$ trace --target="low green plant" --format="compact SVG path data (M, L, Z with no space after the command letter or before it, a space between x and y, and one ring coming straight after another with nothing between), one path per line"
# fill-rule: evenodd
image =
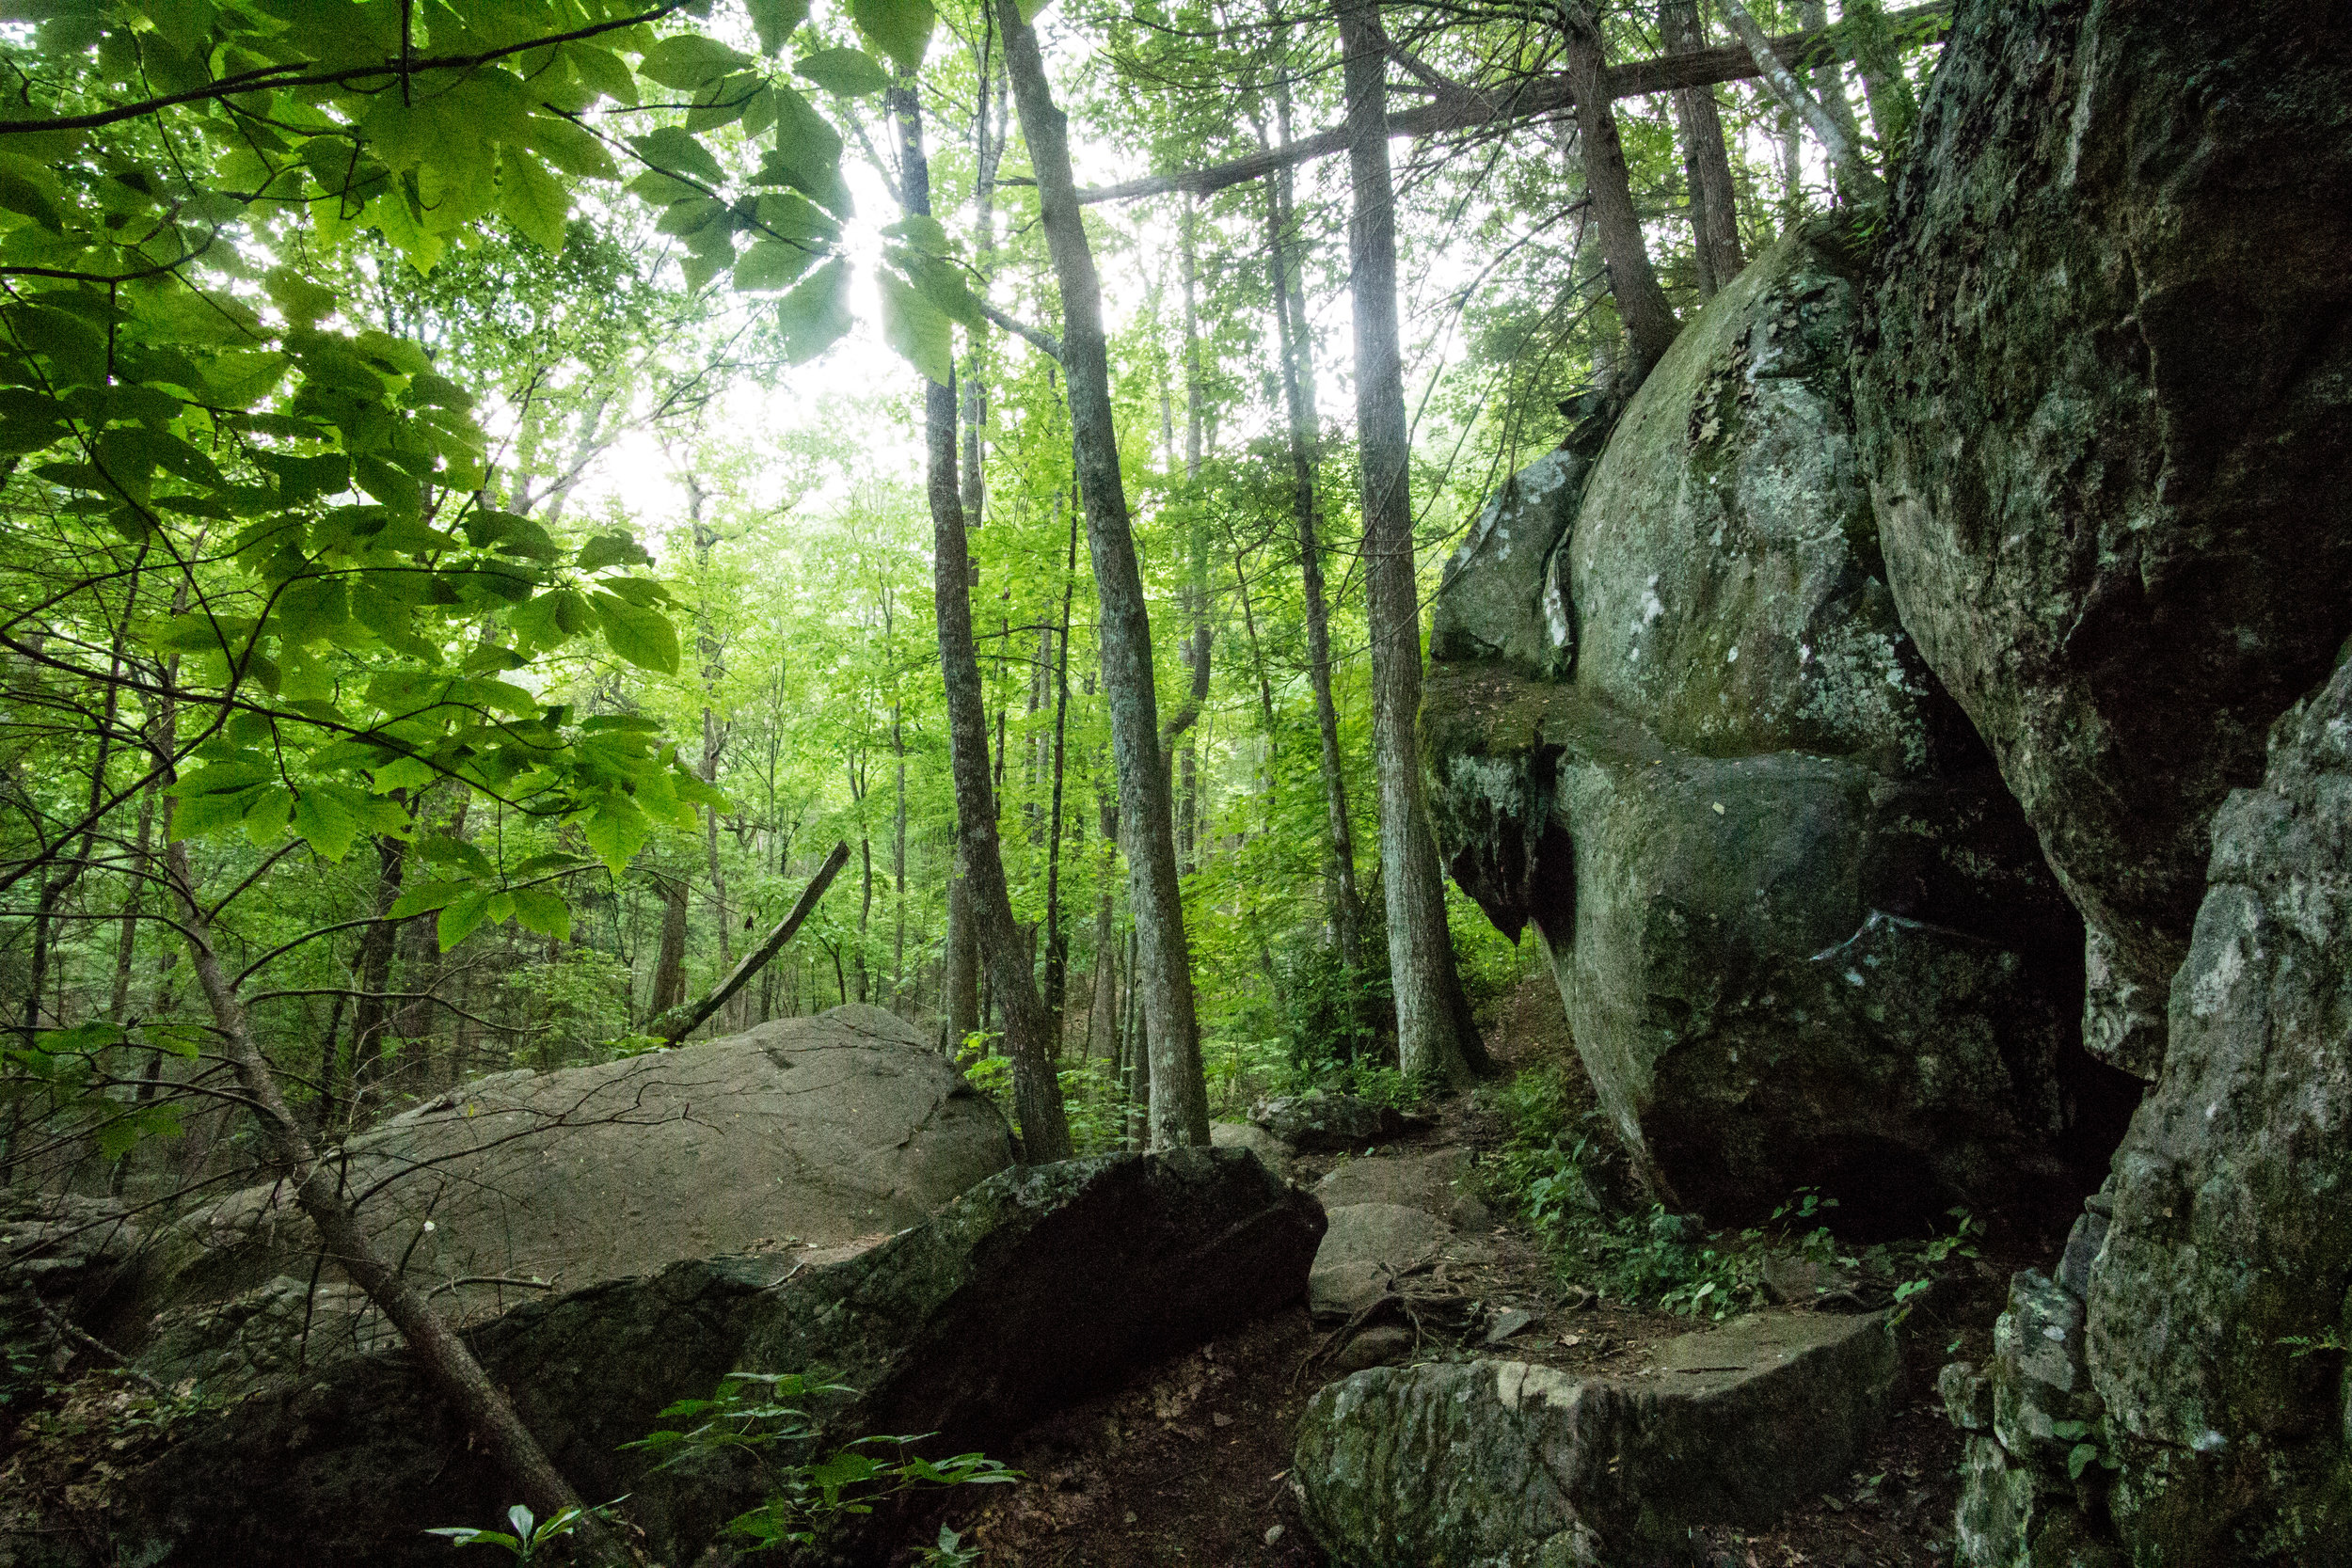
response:
M653 1455L657 1471L722 1453L746 1457L761 1470L768 1499L728 1522L729 1533L748 1540L751 1552L813 1544L828 1527L844 1516L868 1514L879 1501L915 1489L1010 1482L1022 1474L976 1451L935 1462L909 1450L930 1434L861 1437L821 1455L817 1454L818 1429L804 1403L819 1397L854 1394L854 1390L803 1374L734 1372L723 1378L711 1399L678 1401L659 1413L661 1419L691 1419L692 1425L661 1429L622 1447ZM937 1556L937 1547L928 1561L961 1562L968 1559Z
M2341 1330L2331 1328L2317 1336L2295 1336L2283 1337L2273 1342L2279 1345L2292 1347L2291 1357L2297 1359L2316 1354L2352 1352L2352 1343L2347 1343Z
M546 1545L575 1533L586 1513L577 1506L566 1507L543 1522L535 1521L532 1510L518 1502L508 1509L509 1530L479 1529L463 1527L444 1527L428 1529L424 1533L448 1538L454 1546L487 1545L501 1547L518 1562L532 1562Z

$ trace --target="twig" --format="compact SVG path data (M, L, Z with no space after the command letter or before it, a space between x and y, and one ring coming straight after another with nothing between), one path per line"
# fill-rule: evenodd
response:
M80 1346L114 1363L119 1371L146 1386L159 1396L168 1398L170 1392L157 1379L131 1364L127 1357L57 1313L36 1290L27 1290L26 1294L47 1325L61 1340Z

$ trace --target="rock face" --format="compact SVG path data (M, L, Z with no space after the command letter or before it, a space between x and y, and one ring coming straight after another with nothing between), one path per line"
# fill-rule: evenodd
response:
M1884 1317L1785 1316L1748 1319L1661 1345L1652 1374L1633 1380L1579 1379L1549 1368L1502 1360L1370 1370L1323 1388L1301 1419L1293 1480L1309 1527L1336 1560L1361 1568L1638 1568L1689 1560L1688 1529L1702 1524L1764 1524L1795 1500L1839 1480L1883 1418L1897 1380L1897 1351Z
M1147 1360L1226 1331L1300 1294L1323 1223L1317 1207L1242 1151L1184 1150L1159 1155L1110 1155L998 1174L920 1225L844 1261L810 1268L772 1254L691 1261L520 1307L467 1333L492 1378L509 1388L559 1467L591 1497L632 1496L628 1511L660 1561L692 1562L730 1517L759 1501L754 1477L721 1466L651 1475L621 1444L652 1430L655 1411L677 1398L705 1397L726 1372L819 1370L859 1392L823 1412L833 1442L864 1433L937 1433L944 1452L983 1447ZM419 1531L438 1525L496 1520L512 1497L401 1353L386 1351L278 1381L240 1403L183 1418L169 1446L70 1506L103 1511L103 1518L53 1516L38 1533L0 1544L0 1558L59 1564L119 1560L71 1542L111 1540L124 1560L160 1561L170 1547L255 1567L444 1563L449 1548Z
M377 1243L408 1261L460 1321L476 1321L542 1292L524 1287L452 1282L540 1279L558 1291L654 1271L676 1260L797 1241L819 1246L901 1230L1011 1161L1002 1116L907 1023L875 1007L850 1006L812 1018L774 1022L738 1037L578 1069L503 1074L470 1085L350 1141L352 1187L382 1189L362 1209ZM206 1362L188 1315L230 1304L242 1336L273 1317L269 1302L309 1283L311 1230L275 1187L242 1192L183 1222L164 1238L128 1329L135 1336L161 1311L162 1375L208 1374L249 1366L243 1351L221 1367ZM371 1348L379 1335L354 1307L350 1322L313 1319L310 1361L325 1348Z
M1295 1097L1282 1097L1264 1101L1253 1109L1250 1117L1255 1125L1296 1152L1356 1149L1393 1138L1406 1129L1406 1119L1393 1108L1350 1096L1327 1094L1318 1089Z
M2080 929L1984 752L1906 638L1885 583L1857 450L1848 362L1858 307L1857 266L1825 231L1800 231L1761 258L1687 327L1626 411L1571 507L1562 501L1573 452L1544 459L1510 488L1454 569L1485 609L1429 678L1423 720L1439 834L1454 875L1507 933L1533 920L1549 946L1581 1055L1621 1138L1661 1198L1738 1221L1807 1184L1835 1192L1855 1228L1902 1229L1958 1201L1985 1212L2079 1181L2067 1165L2078 1122L2105 1106L2071 1042L2080 1005ZM1502 577L1542 568L1506 594Z
M2090 928L2087 1043L2108 1060L2153 1078L2163 1052L2165 1000L2199 906L2211 817L2230 787L2256 783L2270 721L2322 678L2352 625L2352 16L2335 0L2099 5L2088 0L1963 0L1892 212L1857 399L1888 583L1923 656L1984 736Z

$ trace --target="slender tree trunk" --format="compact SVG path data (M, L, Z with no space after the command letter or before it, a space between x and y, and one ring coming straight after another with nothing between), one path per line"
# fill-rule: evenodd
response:
M1302 263L1295 292L1290 281L1294 267L1286 259L1285 237L1292 233L1287 168L1277 175L1269 215L1269 239L1294 479L1293 505L1301 568L1311 689L1315 705L1328 835L1325 866L1327 899L1333 940L1353 995L1363 959L1360 897L1357 887L1352 826L1333 689L1329 617L1317 516L1317 474L1320 444L1314 403L1312 344L1308 341ZM1288 135L1288 97L1278 93L1278 118L1286 140Z
M685 1000L684 962L688 930L688 885L682 877L662 877L663 917L647 1018L656 1018Z
M1104 1059L1116 1066L1120 1056L1121 1036L1118 1004L1118 970L1116 953L1115 893L1117 811L1106 795L1099 800L1100 836L1102 843L1093 938L1092 996L1089 1016L1088 1045L1090 1053L1098 1027L1103 1033Z
M1180 231L1186 409L1185 474L1188 484L1198 484L1204 454L1205 415L1198 316L1199 272L1197 241L1198 203L1187 198ZM1208 692L1211 648L1204 515L1197 505L1189 509L1186 540L1188 562L1187 596L1192 624L1183 658L1192 675L1187 711L1197 714ZM1198 868L1200 834L1200 775L1198 740L1188 725L1182 740L1177 832L1180 866L1187 876Z
M891 735L896 766L893 833L894 950L892 984L892 1006L903 1008L909 1005L905 961L907 935L907 765L900 707L893 703Z
M389 1009L386 1002L399 927L387 917L400 895L405 869L405 844L400 839L384 834L374 839L378 870L372 910L373 921L363 933L355 969L359 994L355 1008L349 1081L354 1098L359 1091L362 1077L379 1058L388 1030ZM334 1085L323 1084L323 1092L333 1098Z
M1057 1060L1064 1034L1069 942L1062 924L1060 863L1063 831L1070 647L1078 519L1073 510L1065 565L1065 589L1060 615L1050 772L1050 802L1047 826L1047 904L1045 919L1044 1001Z
M1752 56L1771 95L1821 141L1842 190L1864 201L1883 198L1884 189L1861 154L1858 131L1836 68L1815 73L1816 85L1826 89L1823 98L1816 98L1779 59L1772 45L1740 0L1724 0L1725 13L1731 28ZM1820 0L1801 1L1799 10L1808 23L1826 22L1826 8ZM1793 187L1796 157L1792 142L1787 155Z
M1671 345L1678 326L1654 272L1629 187L1629 178L1607 85L1607 60L1595 0L1562 0L1561 17L1566 71L1575 101L1581 156L1588 198L1610 271L1612 289L1630 341L1630 379L1636 387Z
M188 949L223 1049L281 1177L318 1233L324 1255L358 1285L400 1333L429 1382L469 1425L476 1440L542 1518L581 1504L578 1497L460 1338L435 1313L423 1296L371 1243L347 1199L337 1168L321 1159L284 1100L276 1078L252 1037L240 999L219 958L190 873L184 844L173 842L167 850L168 871L183 909ZM575 1537L593 1562L625 1563L628 1557L595 1516L584 1516Z
M925 381L929 500L934 527L934 588L958 823L970 901L993 997L1003 1010L1007 1053L1013 1062L1015 1104L1026 1160L1036 1164L1067 1159L1073 1150L1056 1070L1045 1006L1036 989L1026 944L1014 923L998 842L996 808L989 776L984 703L971 621L967 540L956 470L957 398L953 386ZM890 103L900 133L902 189L909 215L930 215L930 182L917 103L911 84L891 88Z
M118 937L115 967L107 1018L118 1024L125 1021L135 960L136 930L143 910L146 877L151 873L152 831L158 785L152 782L142 793L136 818L133 873L127 880L124 904Z
M1488 1066L1462 993L1448 934L1439 864L1425 813L1416 730L1421 681L1421 651L1409 479L1409 446L1396 318L1393 201L1386 133L1385 58L1370 0L1344 0L1340 13L1345 63L1352 198L1350 229L1367 590L1375 689L1375 750L1381 801L1380 841L1392 986L1398 1015L1401 1065L1406 1072L1463 1086Z
M1703 297L1710 297L1735 277L1742 266L1732 175L1720 116L1711 88L1680 88L1674 95L1677 117L1685 150ZM1661 0L1660 18L1662 40L1668 54L1694 54L1707 45L1695 0Z
M1096 269L1083 225L1069 157L1066 118L1052 101L1037 40L1014 0L998 0L997 12L1017 108L1038 182L1041 223L1060 287L1064 310L1063 362L1079 465L1077 478L1097 583L1103 661L1128 854L1152 1079L1151 1132L1153 1148L1205 1144L1209 1138L1206 1096L1199 1049L1192 979L1174 847L1168 775L1163 765L1148 614L1120 470Z

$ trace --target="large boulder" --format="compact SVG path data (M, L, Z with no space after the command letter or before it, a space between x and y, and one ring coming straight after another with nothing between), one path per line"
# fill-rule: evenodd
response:
M1370 1370L1323 1388L1301 1418L1293 1479L1308 1527L1336 1560L1358 1568L1642 1568L1690 1561L1689 1530L1700 1525L1765 1526L1790 1504L1840 1481L1886 1417L1897 1384L1898 1354L1885 1316L1788 1315L1747 1319L1661 1344L1646 1375L1629 1379L1580 1378L1542 1366L1488 1360Z
M1010 1137L1001 1114L908 1023L878 1008L850 1005L816 1017L769 1022L739 1036L580 1069L502 1074L468 1085L348 1142L342 1152L369 1232L459 1321L476 1321L536 1295L656 1271L683 1259L803 1243L819 1248L903 1229L1011 1162ZM236 1194L186 1219L163 1236L125 1332L157 1342L157 1373L211 1377L267 1370L290 1291L302 1298L291 1318L310 1333L300 1358L382 1343L386 1331L355 1301L330 1291L325 1316L308 1297L315 1235L278 1185Z
M2117 1524L2142 1561L2174 1565L2352 1562L2352 1391L2343 1349L2352 1330L2352 662L2280 722L2264 785L2233 793L2216 816L2209 887L2171 996L2166 1069L2117 1156L2113 1219L2089 1277L2090 1368L2124 1465L2114 1497Z
M2163 1052L2166 997L2199 907L2212 815L2231 787L2258 782L2265 731L2280 713L2320 680L2352 626L2352 13L2338 0L2189 0L2169 5L2076 0L1962 0L1894 202L1857 397L1886 579L1920 654L1983 734L2089 927L2087 1043L2107 1060L2153 1078Z
M1848 364L1858 308L1857 264L1830 230L1789 235L1692 321L1627 409L1570 508L1560 475L1517 480L1467 548L1493 555L1495 535L1510 531L1508 562L1545 576L1506 595L1484 558L1454 570L1479 586L1486 629L1433 666L1423 709L1435 812L1453 873L1508 934L1534 922L1549 950L1581 1054L1627 1149L1660 1198L1730 1221L1753 1217L1802 1185L1828 1188L1856 1229L1913 1228L1956 1202L1994 1212L2080 1181L2071 1161L2080 1121L2107 1104L2074 1037L2081 980L2081 930L1983 750L1905 636L1885 582L1857 451ZM1549 637L1549 663L1520 651Z
M999 1173L921 1224L844 1260L813 1266L773 1253L679 1262L647 1277L612 1281L517 1308L466 1333L492 1380L508 1390L560 1469L589 1497L620 1497L656 1560L693 1562L732 1516L761 1500L757 1469L719 1463L658 1473L621 1444L646 1434L671 1401L707 1397L725 1373L810 1371L853 1391L817 1407L828 1445L863 1433L938 1433L931 1447L946 1453L998 1446L1028 1421L1113 1383L1136 1366L1227 1331L1300 1296L1323 1224L1317 1205L1239 1150L1097 1157ZM120 1560L234 1562L253 1568L444 1564L449 1549L424 1528L497 1521L514 1498L509 1481L481 1458L404 1351L381 1351L271 1382L238 1403L183 1414L164 1440L149 1434L76 1485L45 1492L47 1513L0 1542L0 1560L79 1565ZM17 1455L15 1481L57 1458L34 1448Z

